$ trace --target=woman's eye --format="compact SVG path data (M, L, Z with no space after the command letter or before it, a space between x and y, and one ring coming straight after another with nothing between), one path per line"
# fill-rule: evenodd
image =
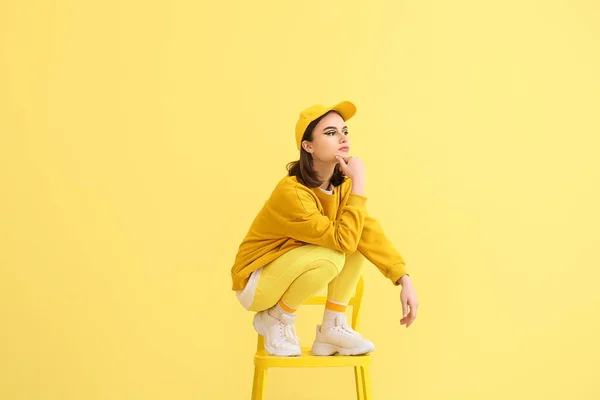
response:
M331 136L336 134L336 131L329 131L325 132L326 135L330 135ZM341 132L345 135L347 135L350 133L347 131L343 131Z

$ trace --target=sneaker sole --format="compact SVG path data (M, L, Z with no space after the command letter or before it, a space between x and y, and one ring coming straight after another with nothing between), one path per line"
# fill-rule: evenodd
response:
M264 343L265 350L271 355L280 357L284 357L301 356L301 350L299 349L294 351L290 350L290 351L277 350L272 347L268 342L268 338L266 334L266 328L260 317L260 313L256 313L253 320L253 326L257 333L265 338Z
M337 346L325 343L315 342L312 347L311 353L316 356L331 356L337 354L342 356L346 356L363 355L371 352L375 350L374 346L368 346L361 348L350 348L350 349Z

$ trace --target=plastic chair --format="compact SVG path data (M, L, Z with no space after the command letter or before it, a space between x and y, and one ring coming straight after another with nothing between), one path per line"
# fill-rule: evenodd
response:
M291 367L295 368L304 367L310 368L325 367L354 367L357 400L372 400L370 373L371 356L369 354L356 356L315 356L310 353L311 346L302 346L302 356L290 357L283 357L271 356L264 348L264 336L258 335L257 351L254 357L255 370L253 383L252 400L265 400L265 392L267 369L277 367ZM358 330L360 310L364 287L364 282L362 276L357 284L356 293L349 303L352 308L352 318L351 325L353 329ZM325 305L327 299L326 296L315 296L303 303L307 305Z

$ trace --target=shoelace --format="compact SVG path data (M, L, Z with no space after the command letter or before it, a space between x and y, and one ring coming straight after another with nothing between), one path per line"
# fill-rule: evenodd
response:
M287 338L294 344L298 345L299 343L299 339L296 333L295 327L292 325L287 324L283 324L284 328L284 333Z
M359 335L358 332L354 331L349 325L345 324L341 325L335 326L335 329L347 336L352 336Z
M274 342L275 345L279 345L286 341L293 343L291 344L299 345L299 339L296 333L295 327L290 324L286 324L280 321L279 324L279 328L282 333L282 336L276 338Z

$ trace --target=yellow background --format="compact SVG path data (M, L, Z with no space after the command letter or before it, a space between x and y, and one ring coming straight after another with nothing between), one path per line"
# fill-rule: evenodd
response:
M399 291L373 267L367 270L362 332L376 343L372 371L375 399L600 399L600 301L598 282L600 275L600 138L600 4L595 1L356 1L161 2L3 1L0 11L0 399L246 399L250 396L255 335L250 314L241 308L230 288L230 270L237 248L254 217L285 170L285 164L297 157L292 131L299 111L310 104L353 100L359 111L349 123L355 154L367 165L369 209L406 259L420 300L419 316L411 328L400 327ZM266 390L271 399L350 399L353 394L352 370L273 370ZM302 342L311 344L321 311L301 310L298 324Z

